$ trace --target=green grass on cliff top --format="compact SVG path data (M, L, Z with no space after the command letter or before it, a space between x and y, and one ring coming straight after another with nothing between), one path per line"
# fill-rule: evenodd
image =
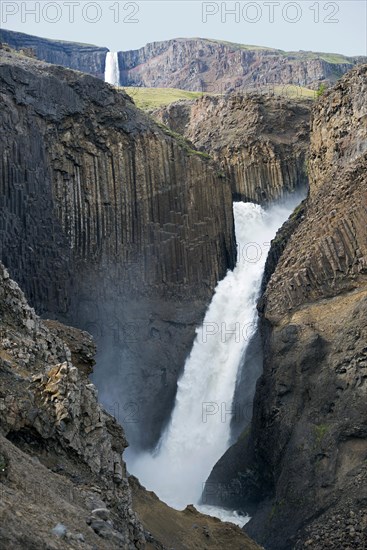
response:
M264 46L250 45L241 44L217 39L204 39L208 42L210 42L218 44L222 44L229 47L236 49L249 50L257 50L270 51L279 52L282 50L276 50L276 49Z
M295 99L316 99L316 94L315 90L304 87L292 85L288 85L280 86L274 86L274 94Z
M203 94L199 92L170 88L156 88L134 87L123 87L125 92L132 97L137 107L143 110L149 111L170 104L179 100L192 100L201 97Z
M179 100L193 100L206 95L220 95L218 94L209 94L196 91L191 91L172 88L158 88L136 87L123 87L122 89L132 97L137 107L145 111L150 111L170 104ZM293 99L316 99L316 91L303 87L291 85L284 85L265 88L268 92L273 91L275 95L286 97ZM252 90L248 89L249 92L256 92L256 89Z
M320 52L304 51L296 51L290 52L265 46L249 45L234 43L227 41L212 39L205 39L206 41L219 44L222 44L233 49L237 49L253 51L267 51L287 57L293 57L300 61L300 59L313 60L320 59L332 64L349 64L353 65L352 59L341 54Z

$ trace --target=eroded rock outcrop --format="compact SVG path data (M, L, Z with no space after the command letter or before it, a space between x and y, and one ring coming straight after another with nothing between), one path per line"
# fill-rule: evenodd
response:
M193 102L177 102L153 112L152 116L172 130L185 136L201 151L208 153L218 162L223 172L231 181L233 199L238 200L251 201L263 204L280 198L284 195L297 191L306 190L308 184L307 165L306 159L309 145L309 121L312 102L304 99L294 100L257 94L229 95L225 97L215 97L205 96Z
M128 96L95 78L4 51L0 61L2 154L0 173L1 241L1 258L38 312L88 330L96 337L99 351L96 373L102 400L126 426L131 442L145 446L155 444L172 405L178 376L215 286L235 261L232 203L229 182L219 177L216 165L181 140L177 140L137 109Z
M340 547L363 548L367 538L366 482L367 430L367 196L366 185L367 163L367 65L353 71L319 101L313 112L310 164L310 194L287 228L280 230L272 248L283 253L270 259L268 277L274 269L260 304L264 353L264 373L258 383L251 429L228 454L228 460L236 462L232 477L228 473L226 459L222 459L221 468L213 471L211 480L225 485L224 499L253 510L253 518L245 529L269 549L310 548L319 550Z
M66 548L81 548L145 548L144 530L131 507L131 498L122 453L127 445L122 428L98 405L96 388L72 362L72 355L66 344L35 315L18 286L0 263L0 458L2 465L0 477L1 505L1 542L6 548ZM100 520L92 511L103 506L110 522ZM79 332L80 345L85 349L90 346L90 336ZM64 335L71 331L75 342L77 330L63 327ZM63 525L54 534L52 530L58 524Z

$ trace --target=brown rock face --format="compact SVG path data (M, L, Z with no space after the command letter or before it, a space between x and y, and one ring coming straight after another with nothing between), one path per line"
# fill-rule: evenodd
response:
M312 124L310 170L310 193L304 205L294 217L292 229L280 230L272 249L284 250L275 266L268 265L269 273L275 268L261 302L264 372L258 384L251 430L229 454L228 459L236 462L237 472L232 476L214 470L212 480L224 479L238 505L254 510L253 517L246 530L269 549L314 548L318 550L335 547L363 548L367 538L366 512L367 392L367 198L366 184L367 164L367 109L365 100L367 88L367 65L351 72L315 106ZM222 472L227 462L222 459Z
M296 100L253 94L246 95L230 95L222 98L206 96L193 102L177 102L152 113L153 117L188 139L201 151L208 153L218 162L223 172L231 180L232 194L235 200L251 201L263 204L281 198L283 195L307 188L308 182L306 158L309 145L309 121L312 102L305 100Z
M229 523L224 524L216 518L199 513L193 505L189 505L182 511L171 509L165 503L161 502L153 492L146 491L135 477L129 476L129 483L131 487L134 508L138 513L143 525L150 535L147 541L155 545L158 539L167 549L188 550L195 548L205 548L215 550L222 550L227 547L233 550L261 550L259 546L253 541L238 527ZM153 548L162 548L157 545Z
M342 55L311 52L289 52L268 48L197 38L180 38L166 41L150 43L137 50L119 52L120 84L124 86L163 87L170 87L214 93L221 93L262 88L270 90L275 86L284 86L291 85L307 87L317 90L321 81L332 85L356 64L367 62L367 57L347 57ZM88 73L103 79L107 49L91 45L46 39L22 33L5 30L0 30L0 42L4 42L16 49L31 48L38 59Z
M218 176L216 167L207 159L166 133L135 107L128 96L92 77L5 52L0 62L2 151L0 178L1 236L1 257L38 312L84 328L96 336L100 352L96 373L103 401L121 420L128 419L127 433L131 441L150 446L156 441L174 399L177 378L216 283L235 262L231 191L228 182Z
M333 83L357 63L365 62L366 58L349 58L342 56L335 57L311 52L286 52L278 50L248 46L198 38L190 39L183 38L148 44L143 48L126 52L119 52L119 61L122 85L131 86L160 87L171 87L215 93L221 93L243 88L252 89L259 86L284 85L292 84L317 89L321 81Z
M306 207L307 215L285 251L275 274L269 284L265 295L267 319L275 319L298 306L323 298L336 296L342 292L360 288L361 283L365 284L367 265L366 211L367 199L365 164L367 147L366 117L367 113L365 98L365 66L347 77L319 102L313 114L310 159L310 192ZM285 269L287 274L287 282L282 281ZM356 91L351 91L351 84L356 84Z

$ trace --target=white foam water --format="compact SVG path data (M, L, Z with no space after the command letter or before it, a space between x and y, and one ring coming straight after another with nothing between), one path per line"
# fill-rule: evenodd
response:
M181 509L190 504L198 505L198 509L242 526L250 518L211 506L199 505L200 501L204 485L214 465L230 446L230 431L231 409L239 367L250 339L256 329L257 321L256 303L258 299L265 262L271 241L277 230L288 217L299 200L292 200L286 204L274 206L267 210L251 203L234 203L235 230L238 247L238 258L236 267L218 284L202 325L197 331L192 350L185 364L183 375L179 381L175 404L170 422L154 452L135 454L131 451L126 454L129 471L138 477L147 488L154 491L161 499L174 508Z
M243 527L250 520L250 516L246 515L242 515L235 511L227 510L216 506L206 505L201 505L195 504L196 509L203 514L218 518L222 521L232 523L240 527Z
M118 60L118 56L117 52L107 52L106 56L105 69L105 82L115 86L118 86L120 82L120 76Z

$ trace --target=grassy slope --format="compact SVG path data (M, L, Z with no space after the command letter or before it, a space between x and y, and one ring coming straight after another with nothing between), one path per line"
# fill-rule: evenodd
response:
M138 107L144 110L151 110L174 102L182 99L187 100L195 99L201 96L201 92L190 91L171 88L154 88L132 87L124 87L123 89L133 98L137 106Z
M151 111L162 106L168 105L179 100L193 100L203 96L202 92L191 91L169 88L156 88L134 87L125 87L122 89L132 97L137 107L145 111ZM266 90L269 93L273 91L276 95L280 95L294 99L300 98L301 99L315 99L315 91L309 89L304 87L289 85L271 87L270 84ZM256 89L249 90L249 92L256 92ZM204 94L207 95L217 95L215 94Z
M299 86L291 85L285 85L283 86L275 86L274 89L275 94L287 97L294 99L300 98L301 99L316 99L316 92L308 88Z

